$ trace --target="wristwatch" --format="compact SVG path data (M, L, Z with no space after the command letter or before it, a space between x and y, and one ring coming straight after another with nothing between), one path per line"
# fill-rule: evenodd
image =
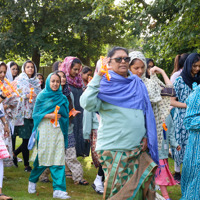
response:
M0 96L2 99L6 99L6 97L5 97L1 94Z

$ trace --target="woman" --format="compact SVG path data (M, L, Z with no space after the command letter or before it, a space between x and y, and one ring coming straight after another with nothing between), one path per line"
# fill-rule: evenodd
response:
M4 99L2 99L3 106L3 110L6 120L8 123L10 131L10 133L8 137L4 138L4 141L7 147L8 151L10 155L9 158L5 159L4 160L4 166L8 167L13 166L13 154L12 137L14 130L14 119L13 121L14 115L14 110L17 105L17 99L18 99L15 94L16 93L12 93L12 97L6 98L6 95ZM0 79L6 88L8 86L4 80L5 77L7 72L7 66L6 64L2 62L0 65ZM3 125L0 120L0 130L2 130L2 134L5 134L3 133L4 125ZM2 91L0 89L0 94L4 95L3 94ZM3 98L3 96L1 97Z
M15 117L15 136L18 135L21 139L22 137L22 144L13 153L14 160L13 160L15 165L18 166L17 163L17 155L22 152L24 163L24 167L25 165L24 171L29 172L31 171L31 167L29 165L29 151L27 147L28 145L28 141L30 137L32 132L33 124L32 114L35 102L36 97L39 93L41 90L40 83L38 79L37 78L37 69L35 65L32 61L28 60L23 64L22 69L22 73L15 79L14 84L16 84L17 90L18 90L21 97L19 99L18 103L17 108L14 115ZM30 88L31 88L35 89L32 95L32 102L29 101L31 97Z
M73 128L76 144L76 150L77 156L85 156L85 145L83 137L83 129L82 125L83 115L83 110L79 102L80 96L81 96L83 92L82 85L83 87L81 75L82 68L82 64L80 60L78 58L69 56L70 57L66 57L60 67L59 70L64 72L67 78L67 82L68 82L71 92L73 93L74 99L75 110L77 110L81 112L80 114L76 116L77 117L73 119L72 122L74 124L74 128Z
M44 89L45 87L45 81L44 77L41 73L37 73L37 78L39 79L41 87L41 89Z
M70 117L68 133L68 147L65 151L66 172L66 177L71 178L72 178L75 184L78 185L88 185L89 183L85 180L83 178L83 169L81 163L77 160L76 153L75 144L75 140L73 130L74 125L71 122L73 118L74 117L81 112L77 111L75 111L73 115L73 116ZM69 88L69 87L65 73L61 71L57 71L57 72L61 78L61 82L62 90L63 94L68 98L69 104L69 108L70 112L73 108L74 106L74 98L72 93Z
M150 78L150 69L154 67L155 65L153 60L149 58L146 58L147 67L146 74L146 78Z
M36 182L38 181L39 177L48 166L50 170L53 181L53 198L57 198L66 199L70 198L67 194L66 190L65 169L65 153L64 149L68 147L68 130L69 116L68 101L66 97L62 94L61 81L60 76L56 73L51 73L47 78L46 82L46 86L44 90L38 95L35 105L33 113L34 127L33 132L37 133L35 137L37 141L35 151L37 147L37 155L33 165L34 167L29 178L28 193L36 193ZM54 111L57 106L61 107L57 115L58 124L51 124L50 121L51 119L55 119L55 115Z
M147 88L148 93L150 100L154 113L155 118L158 137L158 145L159 149L161 149L163 136L163 129L162 125L165 121L165 120L169 113L170 109L170 98L172 90L173 86L166 74L162 69L155 66L150 70L151 74L150 79L146 78L145 75L147 67L146 62L146 60L144 56L141 52L137 51L132 51L134 52L129 53L130 58L131 58L129 66L130 66L130 71L134 74L141 78ZM156 73L160 73L163 77L165 84L160 81L156 75ZM168 91L163 95L168 95L166 96L162 96L162 89L164 88L168 88L172 89Z
M8 200L12 200L12 198L7 196L6 195L2 193L3 180L4 168L3 160L10 157L9 152L7 150L6 146L4 142L3 137L5 137L5 138L9 136L9 128L8 123L5 118L4 113L3 106L1 102L0 105L0 119L4 125L3 130L4 128L4 134L2 135L0 135L0 199ZM5 96L1 97L4 98L4 97ZM1 129L0 131L1 133Z
M85 90L87 86L88 82L90 76L92 76L92 69L90 67L87 66L83 67L82 72L81 76L82 74L83 86L83 90Z
M181 188L182 196L181 200L199 200L200 198L200 164L199 160L200 156L200 126L199 119L200 111L199 107L200 101L200 87L199 85L198 87L196 83L193 83L193 88L194 92L192 92L189 96L186 101L187 107L184 122L184 124L187 130L189 130L189 136L184 158L183 163L182 173L181 184ZM200 61L194 64L200 68Z
M180 74L181 73L184 66L184 63L187 58L189 54L185 53L181 54L179 54L175 57L174 62L174 68L170 78L170 79L173 84L176 79Z
M7 63L7 67L6 78L10 81L12 82L19 74L19 66L13 61Z
M175 162L175 177L174 175L175 180L180 183L181 179L180 166L182 164L185 153L186 145L187 145L189 132L185 127L183 123L183 120L185 116L187 104L186 106L186 100L191 92L192 92L192 85L195 81L198 85L200 82L200 69L199 65L200 59L200 55L196 53L191 53L187 58L184 64L184 67L179 77L175 80L174 84L174 88L176 93L176 97L172 97L171 101L171 105L175 107L176 107L174 113L173 119L175 128L175 136L177 143L181 146L181 150L179 151L178 152L175 148L173 151L174 158Z
M84 93L82 95L80 101L82 107L91 112L99 112L100 116L100 122L98 130L98 135L96 149L103 169L105 174L104 195L104 199L118 199L122 200L129 199L155 199L155 192L151 190L149 186L152 181L153 175L156 169L156 165L153 160L157 163L159 162L158 155L157 140L156 127L154 116L148 96L146 88L142 81L136 76L129 76L128 70L130 58L128 56L128 52L125 48L119 47L114 47L108 54L107 59L103 62L108 62L109 67L113 69L109 71L111 78L109 82L100 70L96 76L92 79ZM151 157L146 153L147 143Z
M55 62L54 62L52 66L52 70L53 72L59 69L60 66L62 62L61 61L57 61Z

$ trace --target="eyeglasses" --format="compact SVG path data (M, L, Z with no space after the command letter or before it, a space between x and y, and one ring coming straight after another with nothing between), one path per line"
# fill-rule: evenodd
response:
M118 57L116 58L112 58L109 60L113 60L114 59L117 63L121 63L123 59L125 62L129 62L130 61L130 57Z

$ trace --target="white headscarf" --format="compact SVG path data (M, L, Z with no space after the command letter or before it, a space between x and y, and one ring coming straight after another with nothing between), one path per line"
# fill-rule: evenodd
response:
M13 80L13 78L10 66L13 61L11 61L7 63L7 68L6 77L11 83Z
M145 84L149 95L150 101L154 103L162 100L161 93L161 86L165 87L164 86L164 84L157 78L156 74L152 75L154 76L153 79L149 79L145 77L146 72L147 68L147 65L146 60L142 52L138 51L134 51L129 53L130 58L131 58L129 63L131 63L134 59L138 59L142 61L144 63L145 67L144 73L142 74L141 78L144 83Z

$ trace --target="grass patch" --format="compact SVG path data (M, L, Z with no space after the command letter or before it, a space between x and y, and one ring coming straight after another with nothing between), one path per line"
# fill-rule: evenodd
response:
M28 186L28 181L30 173L24 171L23 161L18 163L19 167L18 168L12 167L6 167L4 173L5 177L3 184L3 193L13 197L14 200L47 200L52 199L53 191L52 183L45 183L37 182L37 194L29 194L27 190ZM72 200L101 200L102 196L96 193L91 186L95 178L97 173L97 169L91 164L92 160L91 157L83 158L79 157L78 159L81 163L83 167L84 173L84 178L90 183L88 186L76 185L74 183L71 179L66 179L67 191L71 197ZM176 200L181 199L181 191L180 186L173 186L168 188L169 194L171 199ZM169 159L169 163L171 172L174 173L174 163L172 159ZM21 139L17 138L17 146L21 144ZM18 156L21 158L21 154ZM51 182L53 180L50 178ZM29 164L32 166L32 163Z

